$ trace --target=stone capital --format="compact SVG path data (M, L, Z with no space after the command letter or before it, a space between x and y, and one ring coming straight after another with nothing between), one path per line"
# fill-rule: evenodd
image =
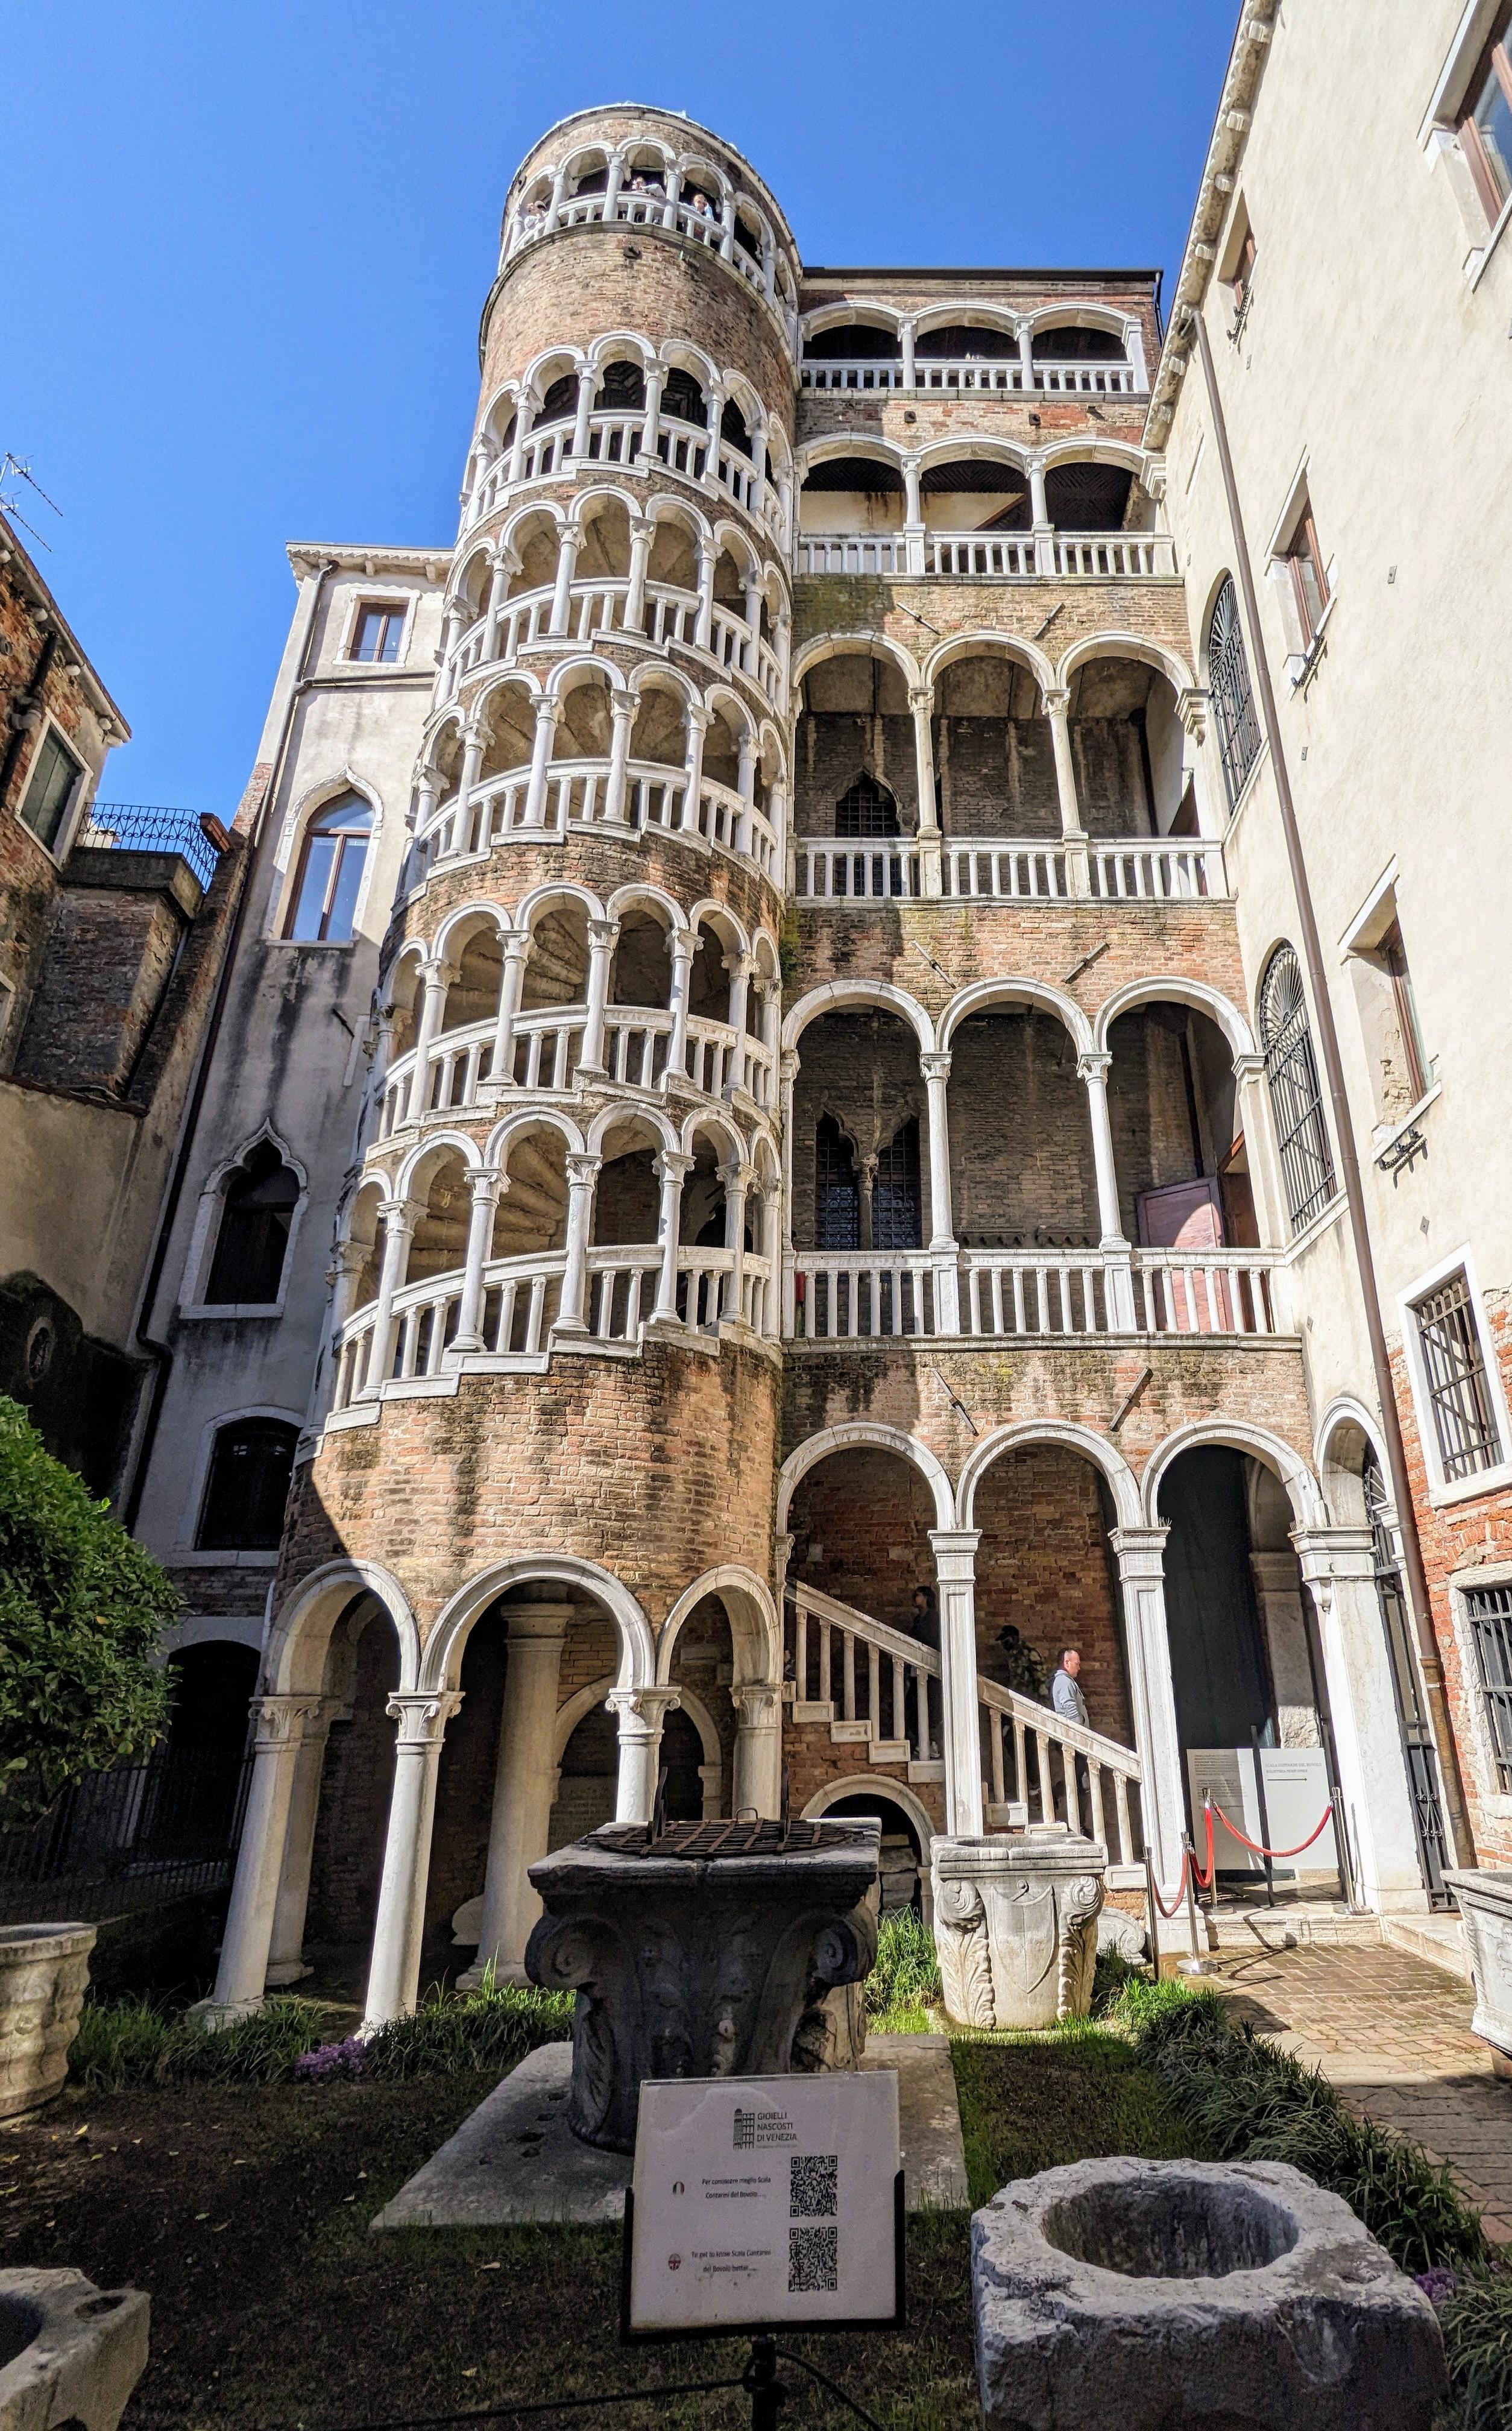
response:
M1109 1540L1117 1558L1120 1579L1124 1584L1164 1584L1164 1550L1168 1532L1168 1522L1151 1526L1120 1526L1109 1532Z
M550 695L540 695L534 702L534 716L537 724L554 727L561 713L562 704L559 698Z
M664 1182L675 1178L680 1183L694 1167L697 1159L691 1154L683 1151L663 1148L653 1160L653 1169L660 1180Z
M495 1204L510 1188L510 1179L496 1169L473 1168L467 1176L472 1200L475 1206Z
M378 1215L388 1232L412 1232L425 1211L421 1202L408 1199L394 1199L379 1201Z
M323 1736L334 1713L339 1709L339 1701L315 1692L293 1693L269 1691L252 1701L255 1722L254 1752L295 1748L311 1738Z
M1232 1061L1236 1085L1241 1087L1246 1081L1261 1079L1265 1070L1265 1057L1259 1050L1235 1053Z
M1303 1580L1314 1590L1326 1590L1344 1581L1373 1584L1375 1577L1374 1538L1369 1527L1311 1526L1291 1531L1291 1540Z
M463 1698L460 1690L446 1689L428 1691L395 1692L388 1697L385 1712L398 1724L396 1749L439 1750L446 1725L459 1709Z
M1050 685L1044 689L1042 696L1046 714L1053 720L1066 718L1068 714L1069 699L1069 689Z
M564 1159L569 1189L584 1191L592 1188L600 1170L601 1160L597 1155L582 1152L569 1152Z
M949 1050L923 1050L919 1056L919 1064L921 1072L926 1081L937 1080L943 1082L949 1080L952 1059Z
M781 1683L774 1682L739 1684L731 1686L729 1693L739 1717L741 1726L747 1728L776 1724L781 1718Z
M931 1529L929 1539L935 1555L941 1584L971 1584L974 1580L974 1558L981 1540L981 1531L973 1529Z
M1178 695L1176 704L1177 716L1187 736L1200 746L1205 742L1210 696L1206 690L1195 686L1183 688Z
M665 1713L680 1706L680 1691L675 1687L663 1685L612 1690L604 1702L616 1717L620 1737L629 1739L652 1737L660 1734Z
M524 1641L560 1642L580 1609L568 1601L545 1601L510 1605L507 1610L508 1638L512 1645Z
M606 916L602 917L590 917L586 925L588 937L591 945L604 948L612 948L616 942L620 933L620 924L617 918Z
M1084 1050L1077 1055L1077 1077L1084 1084L1097 1081L1105 1081L1113 1060L1110 1050Z
M909 689L908 697L910 710L916 717L920 715L929 716L932 714L933 705L932 688L928 687L917 687Z

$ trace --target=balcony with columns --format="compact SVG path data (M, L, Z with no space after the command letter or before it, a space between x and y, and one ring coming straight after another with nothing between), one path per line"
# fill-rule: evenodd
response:
M760 717L725 684L712 687L706 700L682 672L654 663L630 675L606 659L571 662L542 689L534 671L507 674L462 713L455 708L432 735L417 779L414 836L401 882L401 897L412 897L441 869L485 859L501 847L561 844L577 835L613 844L668 837L702 855L724 854L781 886L786 822L785 750L773 720Z
M593 143L554 166L532 173L508 213L501 266L506 266L533 245L564 230L595 226L630 226L696 244L721 260L779 314L791 339L797 332L797 289L789 240L759 198L739 187L714 157L704 151L680 152L650 129L615 146Z
M703 674L715 668L750 685L753 698L779 713L786 710L792 615L781 569L729 523L715 531L684 502L665 497L649 500L643 514L635 498L599 490L571 514L553 504L524 510L496 546L477 546L460 565L445 607L437 702L449 703L479 675L544 647L591 646L600 638L657 650Z
M827 453L808 455L800 499L795 569L799 576L850 576L966 582L1176 582L1178 576L1171 537L1157 528L1158 504L1140 479L1138 449L1120 444L1117 461L1098 461L1093 443L1062 443L1053 460L983 437L966 445L955 440L917 453L852 439L825 443Z
M948 1340L959 1348L1142 1346L1292 1342L1285 1242L1250 1146L1267 1136L1259 1057L1238 1014L1199 987L1131 989L1126 1008L1094 1025L1071 999L1049 986L1006 981L969 987L936 1021L893 990L826 991L790 1014L781 1078L788 1232L783 1260L783 1338L822 1357L865 1342L906 1348Z
M1167 653L1130 658L1127 643L1086 645L1060 670L1022 645L973 640L938 646L923 671L899 649L868 642L829 644L830 656L811 652L798 689L791 892L800 905L849 907L928 898L977 903L1229 903L1223 848L1207 806L1203 759L1205 696L1166 671Z
M723 511L738 507L785 552L793 527L793 470L786 436L742 380L716 373L696 349L673 344L670 349L698 365L697 372L644 347L640 356L585 361L547 354L529 379L497 398L477 435L464 493L463 531L505 507L529 483L605 475L610 469L659 481L669 475Z
M440 951L415 942L401 951L389 977L380 1026L382 1065L376 1081L378 1145L460 1115L496 1117L522 1098L577 1100L589 1091L633 1092L662 1099L714 1098L754 1117L775 1112L781 1011L776 945L764 931L750 942L734 919L705 907L691 924L670 898L642 887L627 890L611 915L591 909L591 897L549 891L512 927L490 909L452 920Z
M806 317L799 369L802 389L816 396L832 394L968 394L1010 398L1143 396L1149 391L1143 331L1138 316L1094 305L1075 318L1063 305L1024 312L946 305L923 313L832 306Z

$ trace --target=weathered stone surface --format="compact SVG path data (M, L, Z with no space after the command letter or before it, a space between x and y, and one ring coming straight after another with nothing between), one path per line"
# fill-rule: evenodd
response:
M1007 2186L973 2221L973 2283L979 2391L991 2431L1177 2431L1185 2423L1218 2431L1425 2431L1445 2383L1441 2340L1433 2307L1339 2200L1285 2164L1220 2165L1114 2158L1078 2163Z
M1458 1903L1477 2001L1470 2026L1504 2058L1512 2058L1512 1867L1487 1867L1483 1869L1451 1870L1444 1875Z
M94 1926L81 1923L23 1924L0 1927L0 2118L13 2117L37 2109L60 2089L66 2076L68 2050L76 2035L96 1935Z
M1111 1951L1130 1964L1139 1965L1146 1959L1148 1936L1145 1928L1136 1918L1123 1909L1105 1905L1099 1912L1096 1921L1096 1950L1098 1956Z
M0 2270L0 2431L43 2431L43 2426L83 2424L86 2431L113 2431L147 2362L149 2298L134 2289L102 2291L77 2270Z
M869 1818L812 1826L817 1845L776 1854L693 1860L628 1854L613 1847L613 1827L590 1834L529 1869L546 1909L526 1948L526 1972L544 1987L578 1991L569 2126L587 2142L631 2152L642 2079L819 2071L858 2066L866 2030L861 1987L876 1956L880 1825Z
M933 1920L946 2011L957 2023L983 2028L1039 2028L1088 2013L1097 1947L1096 1920L1102 1903L1106 1852L1100 1843L1063 1832L974 1839L936 1837L932 1845Z

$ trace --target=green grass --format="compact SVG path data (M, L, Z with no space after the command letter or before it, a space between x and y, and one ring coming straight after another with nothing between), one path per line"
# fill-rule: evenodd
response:
M1457 2431L1504 2431L1512 2419L1512 2273L1477 2273L1460 2282L1441 2314L1451 2382L1452 2420Z
M876 1961L865 1987L868 2017L880 2031L924 2031L924 2027L883 2026L884 2016L924 2008L940 1998L941 1983L932 1935L914 1909L894 1911L882 1919L879 1931Z
M1086 2157L1126 2154L1153 2158L1190 2156L1200 2150L1154 2077L1123 2035L1089 2021L1039 2036L954 2036L951 2044L971 2203L979 2206L1012 2180Z

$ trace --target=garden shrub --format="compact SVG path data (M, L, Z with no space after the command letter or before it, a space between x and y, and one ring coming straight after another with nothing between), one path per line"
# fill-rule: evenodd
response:
M941 1997L941 1983L932 1934L914 1909L895 1910L882 1919L879 1930L876 1961L865 1986L865 2003L869 2018L879 2019L891 2012L920 2011Z
M1440 2308L1451 2386L1451 2420L1457 2431L1504 2431L1512 2421L1512 2273L1477 2273L1459 2279Z

